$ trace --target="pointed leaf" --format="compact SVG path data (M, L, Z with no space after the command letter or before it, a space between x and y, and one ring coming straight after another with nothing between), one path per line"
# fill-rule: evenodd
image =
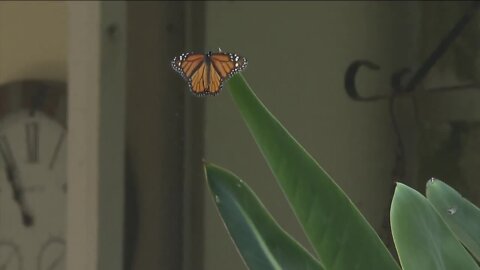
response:
M319 270L323 269L318 261L316 261L313 257L281 228L274 220L250 188L241 180L230 172L212 164L207 164L205 169L208 182L210 189L219 211L231 236L248 267L253 270L256 269L262 270L267 269L280 269Z
M395 261L373 229L345 194L330 177L265 107L252 91L240 73L229 80L230 92L255 140L286 196L326 269L363 269L367 270L374 269L400 269Z
M394 240L402 266L404 270L443 270L460 269L464 270L479 269L476 263L446 225L426 198L413 189L398 182L392 202L391 213L391 223L393 236Z
M440 180L430 180L427 184L426 194L428 199L459 240L463 243L475 258L480 262L480 209L464 198L455 190Z

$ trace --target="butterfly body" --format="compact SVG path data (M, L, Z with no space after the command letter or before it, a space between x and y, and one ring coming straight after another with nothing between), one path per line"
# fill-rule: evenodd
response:
M201 53L186 53L174 58L171 62L172 68L176 71L181 74L183 78L187 81L191 92L196 96L215 95L219 93L222 89L225 81L236 73L246 68L247 64L247 60L243 57L233 53L219 52L209 52L205 54Z

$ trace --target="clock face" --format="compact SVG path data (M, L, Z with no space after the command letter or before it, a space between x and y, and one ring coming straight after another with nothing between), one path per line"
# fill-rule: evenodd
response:
M65 270L65 226L66 194L67 190L66 181L66 130L61 124L41 111L32 112L25 109L5 115L0 119L0 152L1 156L0 189L0 269L9 270Z

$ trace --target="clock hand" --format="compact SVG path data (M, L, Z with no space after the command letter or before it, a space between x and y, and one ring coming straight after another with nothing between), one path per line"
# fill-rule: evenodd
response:
M6 137L3 134L0 138L0 151L6 165L6 172L7 180L10 185L12 189L14 201L18 204L22 217L22 222L24 226L29 227L33 225L33 217L29 210L25 201L25 196L20 184L20 180L18 177L17 167L10 148Z
M16 169L15 167L11 165L7 165L6 172L7 170L7 179L10 184L12 188L14 201L18 204L21 213L22 219L24 226L29 227L33 225L33 217L28 208L26 204L25 199L24 193L20 186L17 176Z

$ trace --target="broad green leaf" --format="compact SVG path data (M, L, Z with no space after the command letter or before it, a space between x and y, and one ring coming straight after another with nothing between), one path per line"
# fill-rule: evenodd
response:
M474 260L452 233L433 207L425 197L413 189L398 182L392 202L391 213L391 224L394 241L397 249L401 264L404 270L445 270L460 269L464 270L479 269Z
M426 193L428 199L459 240L463 243L475 258L480 262L480 209L464 198L455 190L441 181L432 179L433 180L428 181Z
M287 234L274 220L250 188L241 180L230 172L212 164L207 164L205 168L209 187L215 201L218 209L229 232L244 260L250 269L268 270L269 269L279 269L318 270L323 269L318 261L315 260L309 253Z
M395 261L373 229L345 194L330 177L265 107L252 91L241 74L232 77L229 81L230 92L255 140L277 180L284 192L305 231L307 236L313 245L326 269L363 269L367 270L376 269L386 270L399 268Z

